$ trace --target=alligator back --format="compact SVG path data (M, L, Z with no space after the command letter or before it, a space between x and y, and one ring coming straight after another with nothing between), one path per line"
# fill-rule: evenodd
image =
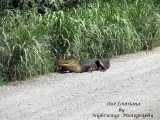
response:
M92 71L102 70L102 67L98 67L96 63L97 60L95 59L85 59L87 60L82 60L81 59L80 64L82 68L82 71L85 72L87 71L89 67L92 67ZM109 59L100 59L102 60L98 60L104 65L105 69L105 70L109 68L110 67L110 63Z

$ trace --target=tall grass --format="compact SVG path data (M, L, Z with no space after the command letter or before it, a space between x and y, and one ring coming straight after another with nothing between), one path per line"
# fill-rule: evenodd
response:
M101 0L95 0L88 3L84 3L76 8L73 7L64 11L60 10L55 12L49 10L43 15L37 14L35 9L32 9L25 11L14 10L14 12L6 9L5 14L7 15L0 17L0 81L23 79L36 75L43 74L55 71L57 68L55 64L57 59L67 59L72 58L76 59L91 58L100 58L111 57L122 54L131 53L142 50L147 49L151 49L156 46L158 46L160 42L160 38L159 34L160 30L160 21L159 4L155 4L150 0L142 1L144 0L135 0L133 1L129 0L117 1L119 0L105 2Z
M6 11L9 13L5 17L1 19L1 25L0 29L1 33L0 38L0 55L1 69L0 73L2 80L4 79L11 80L24 79L30 77L34 75L43 74L52 71L54 62L52 60L54 59L54 55L50 52L51 47L49 43L48 45L47 41L45 41L46 37L41 30L41 25L37 22L39 22L41 17L36 15L35 12L27 14L22 17L19 12L20 11L16 11L16 14L14 14L10 11Z

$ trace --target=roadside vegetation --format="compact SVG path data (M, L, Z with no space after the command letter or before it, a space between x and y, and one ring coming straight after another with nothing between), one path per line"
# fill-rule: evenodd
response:
M110 0L106 1L102 0L88 0L87 2L83 1L79 1L76 5L72 5L73 3L68 7L60 7L64 3L57 3L57 7L55 11L47 8L45 10L45 14L38 14L36 8L37 7L29 8L26 5L26 9L19 10L18 8L14 9L7 9L1 10L0 17L0 84L13 80L19 80L29 78L37 75L46 74L57 70L56 63L57 59L67 59L71 58L76 59L99 58L113 57L113 56L145 50L150 50L155 47L160 45L160 3L153 0Z

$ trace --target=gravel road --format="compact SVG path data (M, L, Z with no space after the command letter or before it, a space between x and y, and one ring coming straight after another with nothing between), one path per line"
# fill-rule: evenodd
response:
M41 76L37 78L30 80L19 82L15 82L11 83L7 86L0 86L0 120L116 120L160 120L160 48L157 48L151 51L141 52L117 57L111 60L111 67L107 71L103 72L97 71L90 73L70 73L64 74L54 73L50 75L46 76Z

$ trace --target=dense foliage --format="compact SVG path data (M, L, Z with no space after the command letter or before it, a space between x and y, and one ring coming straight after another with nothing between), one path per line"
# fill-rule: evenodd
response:
M100 58L111 57L122 54L131 53L142 50L151 49L154 47L159 45L160 41L160 13L159 4L152 0L94 0L85 2L80 0L76 5L76 6L70 3L70 7L65 7L62 9L58 9L55 11L51 9L45 8L45 14L37 14L37 7L28 8L27 6L21 10L17 9L7 9L1 10L0 27L0 85L5 81L12 80L23 79L37 75L44 74L55 71L57 69L56 62L57 59L65 59L72 58L76 59L93 58Z

